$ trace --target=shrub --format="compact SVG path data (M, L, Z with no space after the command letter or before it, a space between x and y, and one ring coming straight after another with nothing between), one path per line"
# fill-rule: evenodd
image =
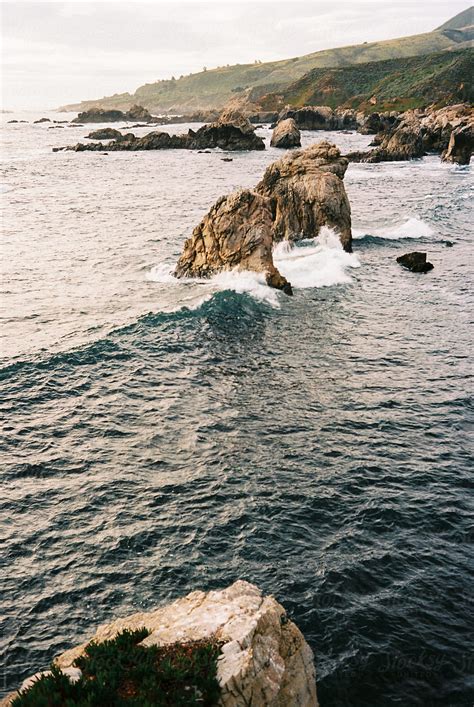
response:
M213 639L161 647L157 646L144 647L138 644L150 633L145 629L133 631L124 630L113 639L99 643L91 642L86 648L84 654L73 663L83 672L81 677L74 685L53 663L50 675L43 676L28 689L20 693L13 701L13 707L187 707L202 706L211 707L217 703L220 691L216 676L217 672L217 660L222 644Z

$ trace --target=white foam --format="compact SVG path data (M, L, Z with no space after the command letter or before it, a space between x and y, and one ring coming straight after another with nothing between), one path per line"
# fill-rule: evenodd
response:
M9 191L10 191L11 187L9 185L5 184L0 184L0 193L5 193Z
M281 273L290 281L294 288L316 288L348 283L351 279L348 269L360 267L360 263L356 255L344 252L338 236L331 228L323 227L320 234L316 239L303 241L292 248L288 242L279 243L274 250L274 263Z
M434 229L427 223L420 219L411 217L403 222L380 228L374 228L370 226L365 228L353 229L352 231L354 239L360 239L366 236L373 236L389 240L417 238L428 238L434 234Z
M289 281L295 289L316 288L348 283L352 280L347 270L361 266L357 256L344 251L337 234L331 229L323 227L317 239L304 240L293 246L287 240L276 245L273 252L274 264ZM192 284L199 285L199 301L195 295L187 299L186 305L180 297L180 305L194 308L206 301L216 292L228 290L249 295L274 307L280 307L280 295L278 291L267 286L264 273L234 270L222 272L209 279L192 278L184 280L177 279L173 275L174 264L161 263L154 266L146 275L147 280L158 283L174 285L181 288Z

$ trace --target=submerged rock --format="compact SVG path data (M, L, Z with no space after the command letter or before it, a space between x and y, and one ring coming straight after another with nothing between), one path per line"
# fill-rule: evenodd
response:
M226 270L248 270L264 274L268 284L291 294L291 286L278 272L273 263L272 251L273 241L273 217L271 200L252 191L240 190L230 195L222 197L217 201L186 242L181 256L178 261L175 272L175 277L207 277Z
M452 131L447 149L443 152L442 157L443 161L455 163L461 165L469 165L470 163L474 141L473 136L474 134L473 129L469 124L461 128Z
M257 192L272 199L274 212L274 242L285 240L294 241L317 237L322 226L328 226L335 229L345 250L350 252L352 248L351 217L349 201L344 187L343 180L349 161L341 155L339 149L333 144L324 141L315 144L306 149L290 153L268 167L262 179L256 188Z
M252 704L256 707L317 707L314 660L312 652L296 625L287 618L284 608L271 596L264 596L256 586L241 580L222 590L206 592L197 591L149 613L140 612L99 627L92 639L98 643L113 639L122 631L146 628L150 633L142 642L143 646L165 646L209 639L217 640L223 644L217 663L217 678L220 689L219 707L241 707ZM70 673L75 660L84 653L88 642L67 651L55 660L57 667L69 674L70 679L78 679ZM10 705L17 693L6 697L1 705Z
M416 273L425 273L433 269L433 264L427 261L427 254L424 252L411 252L398 257L397 258L397 262L404 267Z
M34 121L33 120L34 124L38 124L43 123L50 122L52 121L48 118L44 117L42 118Z
M271 139L271 146L282 148L301 147L301 139L300 132L293 118L288 118L278 123L273 132Z

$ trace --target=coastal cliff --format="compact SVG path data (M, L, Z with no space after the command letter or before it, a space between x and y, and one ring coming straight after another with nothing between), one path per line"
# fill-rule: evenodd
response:
M130 632L145 628L147 634L140 644L143 648L173 646L177 644L188 645L208 641L220 646L220 653L217 659L217 679L219 690L217 705L221 707L244 707L250 704L254 707L317 707L315 672L312 652L296 625L288 619L284 608L271 596L266 596L254 585L240 580L223 590L206 592L195 591L172 603L147 613L143 612L119 619L98 628L91 640L97 645L112 640L125 631ZM78 685L86 679L77 665L90 644L86 642L65 652L54 661L54 666L67 676L72 684ZM18 697L27 694L44 674L38 673L25 681L20 691L9 695L0 703L0 707L20 704ZM124 667L121 685L127 681Z

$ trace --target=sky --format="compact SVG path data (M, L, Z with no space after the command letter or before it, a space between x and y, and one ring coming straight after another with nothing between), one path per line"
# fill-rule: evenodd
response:
M15 0L0 3L2 48L1 103L3 109L44 109L127 91L132 92L141 84L227 64L282 59L334 47L393 38L430 31L469 6L469 0L325 0L253 0L181 1L117 2L113 0L56 2Z

